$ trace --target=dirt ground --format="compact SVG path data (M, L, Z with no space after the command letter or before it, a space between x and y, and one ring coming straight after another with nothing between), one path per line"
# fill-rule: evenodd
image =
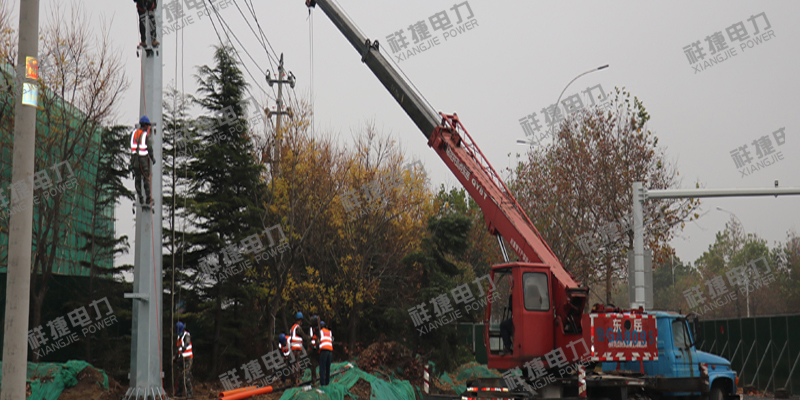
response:
M359 379L356 383L350 390L351 393L356 396L359 400L370 399L371 397L371 387L369 383L363 379ZM349 396L346 396L345 399L353 400L353 398Z
M413 386L423 386L423 377L424 367L422 361L416 357L409 349L396 342L376 342L365 349L358 355L357 360L358 367L368 373L373 374L379 373L388 376L393 374L397 378L410 381Z
M77 376L78 382L76 386L65 389L59 397L59 400L117 400L124 396L126 389L112 378L109 376L109 390L105 390L101 387L103 380L103 374L91 367L85 367Z

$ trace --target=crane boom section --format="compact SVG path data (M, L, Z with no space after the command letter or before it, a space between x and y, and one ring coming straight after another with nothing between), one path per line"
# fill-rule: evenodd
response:
M389 63L387 59L379 52L378 41L372 42L361 33L347 16L334 2L327 0L307 0L305 5L312 7L318 4L325 13L362 57L362 61L367 65L428 139L439 124L439 115L429 107L422 98Z
M566 270L505 185L500 177L474 142L456 115L442 114L442 123L434 132L429 141L429 145L435 150L481 208L489 230L491 234L499 234L506 239L511 247L522 261L530 263L542 263L550 266L553 274L565 288L575 288L579 286L570 273Z

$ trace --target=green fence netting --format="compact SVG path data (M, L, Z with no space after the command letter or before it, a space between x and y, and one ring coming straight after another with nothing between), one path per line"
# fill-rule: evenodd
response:
M360 399L349 391L361 378L371 385L371 399L392 400L416 400L415 393L413 386L408 381L395 379L387 381L365 372L354 366L344 372L331 377L331 383L327 386L305 391L303 388L295 388L287 390L279 400L321 400L325 399L338 400L344 400L344 396L349 396L357 400L368 400ZM331 369L334 373L352 363L345 362L332 364ZM310 379L310 371L304 371L303 381Z
M77 376L84 368L93 366L84 361L72 360L65 363L34 363L28 362L27 369L26 382L30 383L31 389L31 394L28 400L57 400L65 388L72 387L78 383ZM108 390L108 378L104 371L98 369L103 375L103 388ZM0 380L0 391L2 388L2 383ZM2 363L0 360L0 368L2 368Z

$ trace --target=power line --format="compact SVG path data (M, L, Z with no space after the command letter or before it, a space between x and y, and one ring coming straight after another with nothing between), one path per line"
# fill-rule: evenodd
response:
M275 62L277 63L278 56L276 51L274 49L264 33L257 18L254 5L253 4L253 0L251 0L249 8L248 8L253 16L259 31L272 52L272 55L276 61ZM247 6L247 0L244 0L244 1Z
M227 32L223 29L223 30L228 38L228 42L233 50L234 54L239 60L242 65L245 69L245 70L254 82L257 87L269 98L269 95L264 88L263 88L258 84L258 80L254 78L252 74L244 62L236 49L233 45ZM224 43L220 35L212 18L210 18L212 25L217 36L220 42L220 43ZM223 23L223 21L219 13L216 9L212 3L212 9L214 10L215 14L220 22L221 28ZM255 97L249 89L249 87L245 86L245 89L251 97L255 99ZM207 5L206 6L206 1L202 1L208 15L210 16ZM265 76L265 73L259 69ZM234 33L234 37L236 37L235 35ZM245 52L247 52L246 50L245 48ZM249 53L246 54L250 55ZM237 40L238 42L238 37ZM252 55L251 58L252 60ZM240 43L241 46L241 42ZM255 64L255 60L254 61Z
M265 43L263 33L260 37L259 35L252 26L247 18L239 6L236 0L233 0L234 3L237 9L240 13L250 29L256 37L256 38L259 43L264 49L267 54L268 58L270 60L270 64L272 67L272 56L267 48Z
M231 45L240 61L247 71L249 73L250 73L241 57L238 53L238 51L230 39L230 35L228 35L228 31L233 36L251 60L262 74L262 75L266 75L266 72L261 69L257 62L247 50L246 48L232 30L228 24L225 20L212 4L212 9L214 10L215 14L221 25L223 31L228 39L228 41ZM251 78L255 79L251 73ZM257 82L256 80L256 85L260 87Z

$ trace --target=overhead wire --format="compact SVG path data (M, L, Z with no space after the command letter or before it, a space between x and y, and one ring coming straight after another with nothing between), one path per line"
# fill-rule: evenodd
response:
M250 0L250 4L248 8L253 16L254 20L263 39L266 44L268 45L272 52L272 56L274 56L275 62L277 65L279 57L277 53L274 49L264 33L261 27L256 14L254 5L252 0ZM244 0L244 1L247 6L247 0Z
M311 109L310 116L310 127L312 140L314 137L314 75L313 71L314 61L313 63L314 50L313 43L314 45L313 24L313 13L309 13L309 70L310 82L309 105Z
M172 144L173 148L172 169L172 185L174 189L171 194L172 198L171 221L172 241L172 263L171 267L172 271L170 295L171 293L171 303L170 316L171 318L170 327L175 325L175 295L176 245L175 223L176 201L176 197L175 189L177 189L177 182L175 182L177 157L177 150L175 138L175 132L173 132L173 137ZM175 38L175 88L177 92L178 80L178 36L176 33ZM171 387L174 393L175 385L175 366L171 364L170 369ZM170 328L170 343L174 342L174 331ZM173 100L173 110L177 110L177 105L174 97ZM170 346L170 356L174 357L174 348ZM183 14L183 4L181 3L180 13Z
M252 26L244 13L239 6L236 0L233 0L234 4L240 13L250 29L256 37L259 43L265 51L268 57L269 62L271 67L273 66L273 57L268 48L267 47L265 42L266 38L261 31L261 35L259 35ZM255 14L251 9L251 13L255 16ZM247 6L246 0L245 1L245 5ZM260 25L259 28L260 31Z
M212 4L212 9L214 9L215 14L220 23L223 28L223 31L228 39L228 43L230 43L237 57L242 65L253 80L257 87L266 93L266 91L258 84L258 80L255 79L242 58L237 49L233 44L228 33L229 32L236 40L250 59L253 62L260 73L265 76L266 72L262 70L258 63L249 52L236 35L224 19Z
M234 54L239 60L245 70L254 82L254 83L269 99L269 95L265 89L258 84L258 80L254 77L247 66L244 62L230 39L230 37L223 26L223 20L213 3L212 8L220 23L220 26L228 39L228 43L231 45ZM209 18L216 34L221 43L224 43L214 22L213 18ZM203 3L207 13L211 15L206 4L206 0L204 0ZM245 89L251 97L255 99L255 98L247 86ZM238 39L239 38L234 35L238 43L244 47ZM252 58L245 48L244 50L247 54ZM257 62L254 59L253 61L258 68ZM259 71L265 74L259 67Z

